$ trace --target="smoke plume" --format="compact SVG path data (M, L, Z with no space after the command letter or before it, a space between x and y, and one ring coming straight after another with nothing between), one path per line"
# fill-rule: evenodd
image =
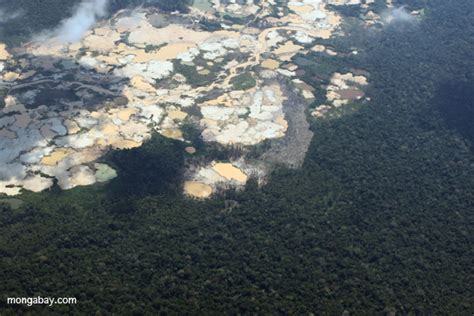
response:
M71 42L71 43L79 41L88 30L96 23L97 19L105 16L107 12L108 0L84 0L76 9L72 17L64 20L61 23L54 33L54 37L56 37L63 42Z
M23 13L22 11L18 11L10 12L3 10L5 9L0 8L0 23L4 23L17 18L20 17Z
M408 22L410 23L415 22L416 18L406 10L404 6L401 7L389 9L382 14L383 20L388 24L398 22Z

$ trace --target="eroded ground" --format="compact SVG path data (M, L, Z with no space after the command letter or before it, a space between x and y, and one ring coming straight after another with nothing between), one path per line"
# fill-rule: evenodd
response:
M289 162L296 166L301 164L312 135L305 117L306 106L314 100L314 90L298 78L298 66L291 62L294 55L323 51L331 55L338 53L315 42L319 39L327 39L339 32L342 18L327 5L359 5L369 7L373 1L343 0L303 0L277 4L272 1L245 1L241 4L225 1L197 1L190 13L177 18L151 9L123 11L97 25L78 43L64 44L53 38L10 50L0 43L0 88L4 102L0 117L0 194L17 195L24 189L37 192L50 188L55 180L62 189L108 181L118 175L111 167L100 161L107 151L128 149L140 146L156 131L167 137L185 141L182 127L184 123L194 124L200 131L204 141L244 147L254 146L269 140L279 140L264 157L271 162ZM264 168L244 157L228 163L215 161L207 165L190 165L184 185L184 192L195 197L207 197L222 187L244 185L251 174L261 172ZM368 84L367 78L361 75L335 73L327 90L328 103L313 110L314 117L322 117L333 107L339 107L364 96L363 87ZM234 18L231 22L218 17L225 14ZM195 154L195 148L190 146L185 149L190 154ZM206 30L206 24L213 24L215 30ZM370 13L370 22L378 18Z

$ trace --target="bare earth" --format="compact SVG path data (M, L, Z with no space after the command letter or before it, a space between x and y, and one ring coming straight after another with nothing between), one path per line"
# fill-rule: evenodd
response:
M333 37L342 22L341 18L326 5L366 5L357 0L295 0L288 4L289 14L271 0L255 4L251 0L243 5L212 0L209 7L201 3L181 19L190 23L157 23L167 16L151 8L120 12L108 20L101 21L78 43L62 43L56 38L33 42L16 49L25 53L22 58L14 56L5 44L0 43L0 88L7 89L4 108L0 110L0 194L17 195L26 190L37 192L50 188L56 179L62 190L107 181L117 174L108 166L97 162L110 150L122 150L142 146L155 131L166 137L185 141L181 126L192 121L201 132L204 141L248 147L257 145L267 140L273 141L270 148L262 157L267 164L282 163L296 167L301 166L312 136L304 111L314 98L312 87L297 78L298 65L292 64L293 56L315 51L338 55L315 41ZM261 174L266 169L246 161L245 155L234 161L225 163L216 161L207 166L194 166L187 172L189 180L183 184L185 193L198 198L209 197L218 187L243 186L251 172ZM332 104L321 105L311 114L320 119L332 109L364 96L362 88L368 84L366 77L335 73L327 90L327 98ZM244 17L250 15L264 23L262 28L251 28L244 25L221 23L222 29L212 32L193 27L191 21L202 17L219 22L218 13ZM245 80L241 89L235 84L239 80ZM192 114L196 107L201 115ZM178 69L194 69L194 73ZM186 150L191 155L196 151ZM44 92L49 98L41 97Z

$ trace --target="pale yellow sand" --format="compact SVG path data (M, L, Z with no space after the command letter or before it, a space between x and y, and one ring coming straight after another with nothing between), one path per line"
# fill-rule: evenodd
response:
M299 45L294 44L292 41L288 41L283 45L278 48L274 51L275 54L280 55L295 53L303 49L303 47Z
M301 14L306 13L312 12L314 9L314 7L310 5L300 5L302 6L296 5L289 5L288 7L289 9Z
M139 147L142 145L142 142L138 142L131 140L124 139L120 139L111 144L113 149L130 149L134 148Z
M49 156L43 157L42 161L41 162L45 165L52 166L56 165L70 154L70 150L62 148L58 149L57 149L50 154Z
M212 193L213 191L212 187L206 184L194 181L186 181L184 184L184 191L185 193L194 197L201 198L205 198L209 197Z
M118 118L123 121L128 121L130 118L130 116L136 113L137 113L138 110L134 108L126 108L119 110L116 114L117 118Z
M174 139L182 139L183 137L182 131L179 129L164 129L161 133L163 136Z
M261 66L268 69L273 69L271 70L277 69L280 65L281 64L277 61L273 59L267 59L261 63Z
M172 111L168 113L168 117L174 120L184 120L187 116L188 114L185 112L178 110L174 111Z
M212 168L214 171L228 180L235 180L239 182L244 183L247 181L247 175L241 171L241 170L230 163L216 163Z
M66 120L64 123L65 126L68 132L68 134L74 134L80 131L81 129L77 123L71 120Z
M3 77L4 80L8 82L14 81L19 78L19 74L14 72L7 72Z
M10 58L11 56L6 49L6 45L4 43L0 43L0 60L6 60Z
M155 92L156 90L154 87L141 76L134 76L130 81L131 85L136 88L143 91L151 93Z

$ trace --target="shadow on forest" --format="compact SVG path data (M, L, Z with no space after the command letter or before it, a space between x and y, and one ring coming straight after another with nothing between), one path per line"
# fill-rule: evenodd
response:
M471 150L474 151L474 82L463 82L465 81L445 84L439 87L434 98L434 102L448 128L457 131L460 135L471 143Z
M152 194L177 196L181 194L181 186L184 163L184 151L185 143L180 141L167 138L155 132L151 139L139 147L132 149L116 151L110 151L106 158L118 172L118 177L110 182L107 188L107 192L113 201L120 200L124 201L122 210L116 209L113 211L119 213L129 211L130 206L128 202L131 196L144 196Z
M61 110L69 107L68 103L74 103L73 109L85 109L92 111L108 106L127 104L122 96L123 87L128 83L128 78L119 77L111 73L99 73L94 69L80 65L76 59L60 58L46 55L33 57L28 54L17 58L28 57L28 66L15 65L9 66L4 71L13 71L24 74L30 72L35 73L30 77L4 85L5 93L16 98L30 110L43 105L50 109Z

